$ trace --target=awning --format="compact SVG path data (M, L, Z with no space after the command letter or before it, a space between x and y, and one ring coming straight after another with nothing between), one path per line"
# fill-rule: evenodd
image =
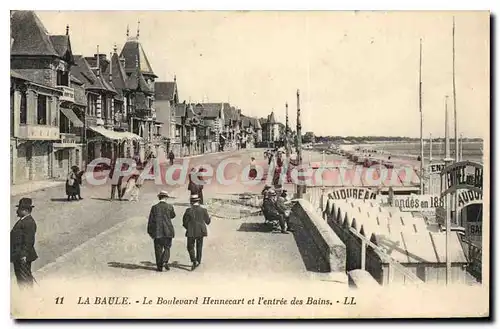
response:
M70 148L76 148L77 144L75 143L53 143L53 148L59 149Z
M73 110L67 108L63 108L61 107L60 109L63 114L72 122L75 127L82 127L84 126L82 122L73 111Z
M140 140L143 139L139 136L130 132L126 132L114 131L103 128L105 127L97 126L89 126L89 130L90 129L95 132L108 139L116 141L127 140Z

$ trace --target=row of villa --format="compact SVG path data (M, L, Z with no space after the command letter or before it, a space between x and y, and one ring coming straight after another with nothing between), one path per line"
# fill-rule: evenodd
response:
M50 35L34 11L11 11L11 136L10 140L11 160L11 184L17 184L33 181L65 178L73 164L83 169L93 160L99 158L134 157L144 161L150 156L164 157L171 149L177 157L227 150L253 147L263 143L268 144L281 140L283 136L283 124L277 122L273 113L262 119L245 116L240 108L225 102L215 103L193 103L180 100L176 77L166 82L159 81L139 40L139 27L135 36L131 36L127 27L126 41L119 53L116 44L108 55L96 46L96 53L90 57L74 53L71 47L69 25L64 35Z

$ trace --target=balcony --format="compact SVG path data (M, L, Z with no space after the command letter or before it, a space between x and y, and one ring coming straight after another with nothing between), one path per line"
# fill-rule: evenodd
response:
M65 101L74 103L75 99L74 93L74 89L67 86L57 86L56 88L63 92L63 95L60 96L60 101Z
M59 143L55 143L53 144L54 148L73 148L77 146L76 144L80 144L82 140L81 137L71 133L60 133L60 141Z
M70 143L74 144L77 143L76 137L78 137L74 134L70 133L60 133L60 137L61 143Z
M27 124L23 124L18 127L16 137L23 139L30 140L59 140L60 138L59 127L55 126L41 125Z

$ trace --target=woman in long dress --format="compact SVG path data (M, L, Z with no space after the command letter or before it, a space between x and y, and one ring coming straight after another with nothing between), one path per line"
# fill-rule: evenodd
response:
M127 195L127 199L130 201L139 201L139 193L141 185L140 180L139 182L140 173L136 172L129 177L123 196Z
M81 175L84 173L79 173L79 168L76 166L72 166L71 171L68 175L66 182L66 188L67 200L69 201L74 200L81 199L80 193Z

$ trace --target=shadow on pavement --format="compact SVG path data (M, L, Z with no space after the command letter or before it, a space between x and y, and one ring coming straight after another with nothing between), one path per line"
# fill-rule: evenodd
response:
M109 267L126 269L135 270L140 269L145 270L149 270L156 271L156 266L154 263L153 266L147 266L135 264L131 264L116 262L108 262L108 265Z
M50 201L57 202L65 202L78 201L80 200L69 200L66 198L51 198Z
M180 264L176 261L174 261L168 264L171 268L183 269L181 270L191 271L191 265L188 265ZM152 268L155 269L156 269L156 264L150 261L142 261L141 264Z
M108 198L96 198L92 197L91 199L93 200L104 201L108 201L109 203L110 199Z
M191 271L191 265L188 265L180 264L176 261L173 262L168 265L172 268L174 268L181 269L187 271Z
M240 227L239 227L237 231L242 232L272 232L272 228L270 225L263 222L259 223L255 222L251 223L242 223Z
M293 226L294 231L293 234L299 251L307 271L319 273L324 273L329 272L329 266L327 262L321 256L319 251L312 238L301 224L300 219L292 215L290 221Z

